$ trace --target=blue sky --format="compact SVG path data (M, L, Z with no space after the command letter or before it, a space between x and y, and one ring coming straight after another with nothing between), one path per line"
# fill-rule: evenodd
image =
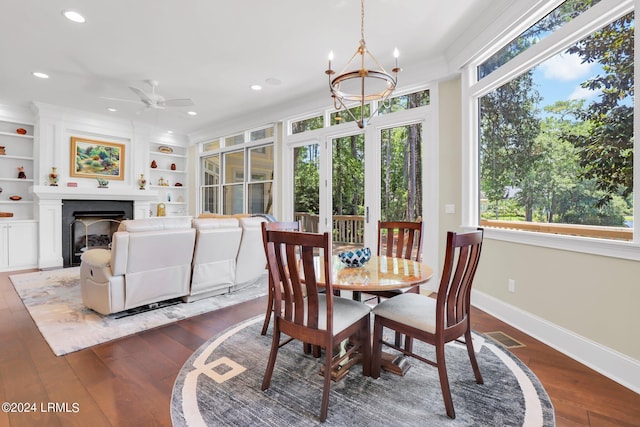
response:
M568 54L563 52L552 57L535 68L533 75L539 91L543 98L541 105L543 106L552 104L558 100L584 99L591 102L599 94L599 91L591 91L580 87L581 83L601 72L600 64L594 63L581 63L581 58L577 55Z

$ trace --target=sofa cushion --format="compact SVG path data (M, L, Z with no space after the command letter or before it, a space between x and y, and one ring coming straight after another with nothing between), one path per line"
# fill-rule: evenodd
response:
M156 218L129 220L122 221L119 226L118 231L127 231L131 233L138 232L156 231L165 230L186 229L191 228L191 220L187 217L165 217L161 218L157 217Z

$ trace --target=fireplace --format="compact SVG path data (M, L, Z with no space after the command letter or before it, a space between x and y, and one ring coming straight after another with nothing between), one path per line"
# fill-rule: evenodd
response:
M110 248L111 238L122 220L133 218L133 201L103 200L62 200L62 244L63 266L67 267L80 265L80 257L85 250L92 248Z

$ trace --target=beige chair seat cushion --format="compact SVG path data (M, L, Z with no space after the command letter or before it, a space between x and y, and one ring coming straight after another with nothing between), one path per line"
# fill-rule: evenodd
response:
M384 301L376 305L373 310L374 314L391 320L399 322L430 333L435 333L436 313L436 300L432 298L422 295L413 293L404 293Z
M345 298L335 297L333 299L334 306L333 309L334 314L333 321L333 333L337 334L353 324L366 315L370 313L371 309L369 306L360 302ZM326 295L320 293L319 298L319 311L318 328L322 330L326 330Z

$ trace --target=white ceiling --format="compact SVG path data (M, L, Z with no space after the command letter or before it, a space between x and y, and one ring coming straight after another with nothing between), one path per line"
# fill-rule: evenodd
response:
M247 0L225 1L203 0L3 0L0 17L0 104L25 107L34 101L142 122L183 133L188 133L246 116L260 114L267 118L272 111L291 111L301 105L331 106L325 72L329 50L335 51L334 68L341 68L356 50L360 37L360 2L356 0ZM400 87L425 82L451 70L447 60L457 54L451 49L471 40L491 23L509 4L509 0L367 0L365 4L365 37L368 47L386 69L393 68L392 50L396 47L400 50ZM167 98L191 98L196 106L141 111L142 103L107 100L103 98L138 99L128 86L149 90L145 80L159 81L158 93ZM71 23L60 14L65 9L78 10L88 19L84 24ZM41 71L51 75L47 80L33 78L32 71ZM260 84L265 88L259 92L250 90L251 84ZM197 111L197 117L186 116L186 110ZM110 114L105 107L116 107L118 111ZM275 78L280 84L268 83Z

